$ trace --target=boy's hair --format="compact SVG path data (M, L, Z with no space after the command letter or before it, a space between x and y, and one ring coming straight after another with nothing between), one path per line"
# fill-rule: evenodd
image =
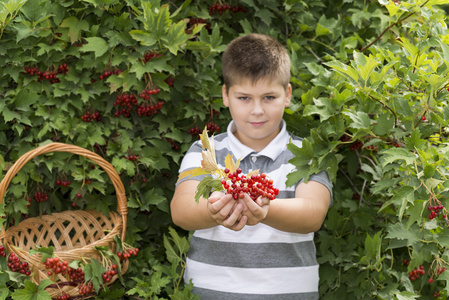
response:
M283 86L287 88L290 81L290 68L291 64L289 56L284 46L279 42L271 37L266 35L253 33L234 39L227 47L222 57L222 71L224 83L227 91L233 85L243 80L248 79L254 83L261 79L266 79L279 82Z

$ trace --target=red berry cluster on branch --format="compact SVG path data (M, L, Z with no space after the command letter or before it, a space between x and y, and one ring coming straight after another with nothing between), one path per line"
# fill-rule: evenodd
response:
M0 256L5 257L6 257L5 248L3 245L0 245Z
M420 278L420 276L424 275L425 273L424 267L425 266L421 265L417 268L416 268L408 273L409 279L412 281L414 281Z
M10 271L17 272L27 275L27 276L31 275L31 271L28 262L21 262L20 258L13 252L8 256L8 267L12 270Z
M216 132L220 132L220 127L216 124L212 122L208 122L206 125L208 131L212 133L212 134Z
M135 161L139 160L140 158L140 156L138 155L133 155L131 154L125 157L126 159L134 162Z
M169 86L169 87L173 87L175 79L173 77L169 77L164 80Z
M62 179L58 178L56 181L56 185L66 187L70 185L71 183L72 182L66 179Z
M99 77L100 81L101 80L105 79L112 75L117 75L121 73L123 71L121 70L117 69L112 71L110 70L103 71L103 72Z
M259 196L266 197L270 199L270 200L274 200L278 194L279 190L273 187L273 180L268 178L266 174L262 173L257 175L252 175L248 177L242 173L242 171L239 167L235 172L231 172L227 167L224 171L228 179L221 181L223 187L227 194L231 194L235 200L243 198L245 193L249 194L252 200L256 201Z
M81 267L76 268L72 268L70 266L67 270L67 274L69 275L70 280L74 281L75 282L84 282L85 278L85 274Z
M149 100L151 95L155 95L160 93L162 91L158 88L154 88L156 89L144 89L139 95L139 97L144 99L145 100Z
M48 269L47 275L50 276L54 273L55 274L60 274L65 275L68 270L68 261L62 260L58 257L52 258L50 257L46 259L46 261L42 263L44 264L46 269Z
M48 201L49 197L47 193L45 192L44 192L39 191L34 194L34 198L36 202L37 203L44 202ZM30 204L30 201L29 202Z
M103 279L103 283L107 283L111 281L114 275L115 276L117 274L117 270L118 266L115 264L113 264L105 273L103 273L102 277Z
M91 111L86 111L84 115L81 116L81 120L85 122L89 122L94 121L94 120L98 122L102 119L99 112L98 111L91 113L89 112Z
M442 216L445 220L447 217L443 212L444 208L444 206L440 204L441 205L429 206L428 207L429 212L430 210L429 219L431 220L437 217L438 213L442 212Z
M62 294L57 296L57 298L55 299L60 300L67 300L71 299L71 296L68 294L64 292L62 292Z
M363 142L359 140L355 141L355 142L351 144L350 149L352 151L360 149L363 147Z
M79 292L81 295L85 295L90 294L93 290L94 289L92 281L88 281L88 282L80 284L78 287Z
M167 141L171 144L171 148L174 150L179 150L180 147L179 146L176 142L169 138L167 138Z
M196 25L197 24L206 24L205 27L208 30L212 29L211 28L211 24L207 22L207 20L203 18L199 18L194 17L190 18L189 23L187 25L188 29L189 28Z
M143 62L146 63L151 60L151 59L155 57L159 57L163 55L162 54L155 52L146 52L144 55L144 57Z
M199 138L199 136L202 132L202 130L197 126L192 128L191 128L187 131L193 136L191 137Z
M117 94L116 99L116 101L112 104L115 106L120 108L113 114L117 117L121 117L119 116L122 115L125 117L130 117L130 113L133 106L137 106L138 104L137 97L133 94L124 93L122 94Z
M124 261L128 260L131 256L135 256L138 254L139 250L140 249L136 248L129 247L123 250L125 251L122 252L117 252L117 256L119 257L120 261Z
M68 72L68 65L65 63L59 65L56 69L50 70L42 71L36 67L24 67L25 73L26 73L33 76L33 75L37 75L38 77L38 81L42 81L46 80L50 82L52 84L61 82L60 81L60 79L56 76L59 74L67 74Z
M141 104L137 109L137 113L139 117L143 116L147 116L148 117L158 113L159 110L161 110L164 104L164 102L160 101L155 104L151 104L145 103Z
M211 15L218 11L218 12L221 16L224 12L229 11L233 12L234 13L241 11L241 12L245 12L248 10L242 6L232 6L228 4L220 4L216 3L214 4L208 8L210 16Z

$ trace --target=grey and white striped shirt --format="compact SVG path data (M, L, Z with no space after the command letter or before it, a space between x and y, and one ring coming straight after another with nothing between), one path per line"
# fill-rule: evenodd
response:
M246 300L318 299L318 287L319 277L313 233L305 234L291 233L278 230L264 224L260 223L253 226L246 226L240 231L233 231L221 226L198 230L193 233L184 278L186 282L192 281L194 285L193 293L200 295L202 300L207 299ZM217 161L220 167L224 168L225 157L229 154L233 155L234 160L241 159L240 166L244 174L259 169L273 179L275 187L279 189L278 199L294 198L296 187L301 181L290 187L286 186L287 175L296 168L288 162L294 155L286 148L290 140L297 146L301 146L302 139L294 136L287 132L285 123L283 120L281 131L269 145L258 153L239 142L233 134L234 124L230 123L226 132L214 136ZM202 149L201 142L197 141L191 147L183 159L179 172L200 166ZM325 171L311 176L309 180L320 182L327 187L332 195L332 185ZM185 180L202 180L202 175L181 180L178 184Z

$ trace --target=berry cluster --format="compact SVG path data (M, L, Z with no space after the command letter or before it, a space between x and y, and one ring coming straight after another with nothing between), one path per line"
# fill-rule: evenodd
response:
M218 12L221 16L224 12L229 11L233 12L233 13L241 11L241 12L245 12L247 11L244 7L240 6L232 6L228 4L223 4L223 5L216 3L214 4L208 8L210 16L211 15L218 11Z
M359 140L357 140L357 141L351 144L350 149L352 151L354 151L362 148L363 146L363 142Z
M67 180L61 179L58 178L56 181L56 185L61 186L67 187L68 186L71 184L71 181Z
M67 300L71 299L71 296L68 294L64 292L62 292L62 294L57 296L57 298L55 299L60 300Z
M152 115L157 114L159 110L161 110L164 104L164 102L160 101L153 105L152 105L145 103L140 105L137 109L137 113L139 117L143 116L147 116L148 117Z
M122 252L117 252L117 256L119 257L120 261L125 261L129 259L129 257L138 255L139 250L140 249L136 248L129 247L123 250L125 251Z
M5 248L3 245L0 245L0 256L5 257L6 257Z
M107 283L111 281L114 275L115 276L117 274L117 270L118 266L115 264L113 264L105 273L103 273L102 277L103 279L103 283Z
M134 162L135 161L139 160L140 158L140 156L138 155L133 155L131 154L125 157L126 159Z
M100 153L106 156L107 154L107 149L109 141L107 139L105 142L105 145L94 144L94 150L96 153ZM94 169L95 167L95 165L93 164L91 164L91 169Z
M416 268L408 273L409 279L412 281L414 281L420 278L420 276L424 275L425 273L424 267L425 266L421 265L417 268Z
M191 128L187 131L193 136L191 137L199 138L200 133L201 135L202 130L197 126L192 128Z
M217 133L220 132L220 127L216 124L212 122L208 122L206 125L208 131L212 133L217 132Z
M48 70L43 72L37 68L35 67L24 67L25 73L27 73L30 75L37 75L38 77L38 81L42 81L47 80L52 84L61 82L60 81L60 79L56 77L59 74L67 74L68 72L68 67L66 63L63 63L53 70Z
M438 214L438 213L442 212L442 216L445 220L447 217L443 212L444 206L440 204L441 205L429 206L428 207L429 212L430 210L429 218L430 220L436 218Z
M146 100L150 99L150 96L153 95L159 94L162 91L158 88L154 89L144 89L138 96L143 99Z
M206 21L208 20L201 18L192 17L191 19L190 17L189 23L187 25L188 28L195 26L197 24L206 24L205 27L208 30L212 29L211 28L211 24Z
M164 80L166 83L167 83L169 87L173 87L175 79L173 77L169 77Z
M34 198L36 202L37 203L44 202L48 201L49 197L47 193L38 191L34 194ZM30 204L30 201L29 202Z
M89 122L94 121L94 120L98 122L102 119L99 112L98 111L91 113L89 112L91 111L86 111L84 115L81 116L81 120L83 120L85 122Z
M112 71L110 70L104 71L99 77L100 81L101 80L105 79L112 75L117 75L121 73L123 71L121 70L117 69Z
M266 174L262 173L257 175L252 175L248 178L246 175L242 174L242 170L239 168L234 172L231 173L227 167L224 171L228 178L228 180L222 180L221 182L227 194L232 194L233 198L236 200L244 197L244 193L248 193L252 200L256 201L259 196L267 197L271 200L275 199L279 192L278 189L273 187L273 180L268 178L267 178Z
M24 274L28 276L31 275L31 271L28 262L21 262L20 258L13 252L9 255L8 260L8 267L14 272L18 272L22 274Z
M69 275L70 280L74 281L75 282L80 282L80 283L84 282L85 278L85 274L81 267L75 268L77 269L69 267L67 270L67 274Z
M129 117L130 115L131 110L133 107L138 105L137 97L133 94L129 94L126 93L122 94L117 94L116 99L116 101L112 104L117 107L121 107L121 109L119 109L113 114L117 117L121 117L119 116L122 115L125 117Z
M146 63L152 59L152 58L157 57L163 56L162 55L162 54L155 52L147 52L144 54L144 58L143 62Z
M78 286L79 293L82 295L86 295L92 292L94 288L93 285L92 281L88 281L90 282L83 283Z
M180 147L179 146L176 142L169 138L167 138L167 141L171 144L171 148L175 150L179 150Z
M42 263L44 264L46 269L48 269L47 275L50 276L54 273L55 274L60 274L65 275L67 271L68 267L68 261L62 260L58 257L52 258L50 257L46 259L46 261Z

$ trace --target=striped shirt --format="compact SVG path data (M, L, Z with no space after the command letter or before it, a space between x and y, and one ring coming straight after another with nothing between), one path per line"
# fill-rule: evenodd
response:
M253 226L246 226L240 231L233 231L221 226L195 231L192 236L184 278L186 282L192 281L194 285L193 293L200 295L202 300L207 299L246 300L318 299L318 287L319 277L313 233L303 234L284 232L260 223ZM230 152L235 160L240 159L240 167L244 173L259 169L274 181L274 186L279 189L278 199L294 198L296 188L301 181L290 187L285 186L287 175L296 168L288 162L295 156L286 148L290 140L300 148L302 139L294 136L287 132L285 123L283 120L281 131L263 151L257 152L242 144L233 134L235 125L231 121L226 132L214 136L217 162L220 168L224 168L224 159ZM202 149L201 142L197 141L191 147L181 163L180 172L200 166ZM322 172L311 176L309 180L320 182L327 187L332 195L332 185L326 173ZM205 175L181 180L201 180Z

